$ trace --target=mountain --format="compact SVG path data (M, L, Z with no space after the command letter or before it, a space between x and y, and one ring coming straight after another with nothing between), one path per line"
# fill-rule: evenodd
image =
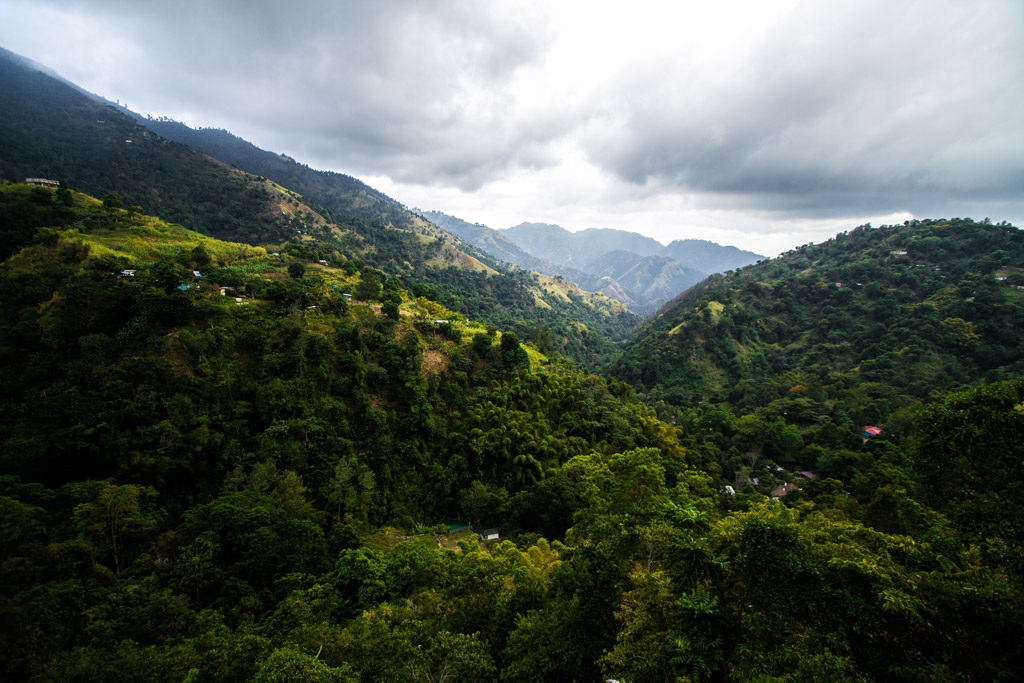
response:
M381 223L385 226L439 236L436 228L420 219L396 201L353 177L335 172L315 170L286 156L263 150L225 130L208 128L194 129L182 123L164 118L149 118L131 113L141 124L164 138L187 145L222 162L256 175L263 176L302 195L306 199L341 216L358 218L364 221Z
M631 300L639 303L635 304L647 312L657 308L694 284L698 272L686 269L675 260L661 256L639 257L636 253L616 250L606 253L587 265L586 270L593 273L603 272L628 294Z
M581 274L578 281L585 286L620 292L623 301L639 312L649 315L677 294L706 278L709 273L720 272L748 265L761 258L756 254L702 240L676 240L666 247L655 240L635 233L608 229L588 229L573 233L559 226L542 223L524 223L499 232L521 250L536 257L543 257L559 268L570 268Z
M551 291L528 273L514 273L483 252L412 213L393 200L347 175L312 170L290 159L260 149L222 130L195 130L167 120L148 120L104 102L11 57L0 56L0 87L6 95L0 103L0 178L19 181L31 176L58 179L97 197L116 192L123 204L157 215L214 237L281 248L292 242L317 259L336 264L368 265L401 279L409 289L421 283L448 307L533 340L542 336L565 354L581 363L595 363L613 349L613 340L623 338L639 320L612 298L574 290L571 294Z
M733 246L724 246L707 240L688 239L684 240L675 240L666 246L662 254L677 261L685 267L698 268L709 273L720 273L744 267L764 258L751 252L743 250Z
M773 446L771 458L817 472L832 455L834 447L813 450L804 446L826 433L856 434L865 425L877 426L897 440L909 436L909 413L935 392L963 390L982 382L996 382L1024 372L1024 232L1010 225L954 219L911 221L902 225L857 228L819 245L809 245L727 275L716 275L686 292L645 323L607 372L628 382L679 419L695 421L693 428L718 406L753 420L778 421L777 429L792 436L789 447ZM729 478L742 466L737 451L731 463L721 462Z
M1010 681L1024 668L1024 524L1024 380L1021 373L1022 243L1018 229L961 219L852 230L835 240L704 281L653 316L613 369L639 386L581 371L554 351L604 341L580 320L611 326L621 305L560 278L508 267L412 218L386 219L370 190L331 208L269 178L220 162L139 127L139 179L126 178L123 192L194 215L203 233L150 214L114 195L87 197L62 167L102 185L117 174L106 166L125 142L45 107L30 108L39 120L12 113L4 90L0 159L20 175L56 174L57 187L0 182L0 624L0 679L23 681L485 681L666 680L723 681ZM623 280L650 278L661 255L630 252L612 258ZM25 78L45 102L88 108L48 82ZM239 221L249 190L271 210ZM251 244L253 225L288 235L280 241ZM204 232L238 230L247 238L231 242ZM95 151L94 169L78 166L82 148ZM518 329L533 330L535 344L521 344Z
M434 224L483 250L495 258L530 270L556 276L561 273L551 272L555 267L547 261L528 254L498 231L481 224L472 224L439 211L425 211L414 209L417 214Z
M439 211L424 211L416 209L416 213L448 232L460 237L493 257L529 270L555 277L567 279L590 291L602 289L596 285L600 279L570 267L556 265L546 260L525 252L501 232L480 224L472 224Z
M608 252L617 251L631 252L643 256L659 255L665 247L654 239L635 233L610 229L587 229L575 233L553 224L525 222L501 231L505 236L525 250L531 253L548 253L555 262L562 264L582 268Z
M0 506L4 521L0 561L0 616L5 624L0 670L5 680L258 680L533 680L670 679L739 680L736 670L815 680L831 670L837 680L1008 679L1023 659L1015 628L1021 621L1020 513L1019 451L1024 381L1007 382L945 397L926 414L909 458L921 466L923 497L951 513L949 518L909 496L898 447L891 441L835 450L877 468L849 485L856 499L833 478L788 485L785 503L756 491L782 477L775 469L733 496L680 444L681 430L658 419L624 384L587 375L425 299L401 293L388 277L211 237L65 189L0 185L0 225L23 241L0 265ZM701 427L714 438L751 438L754 422L712 413Z

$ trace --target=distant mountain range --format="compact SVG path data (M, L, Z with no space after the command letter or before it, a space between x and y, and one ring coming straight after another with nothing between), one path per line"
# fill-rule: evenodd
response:
M612 349L612 340L623 338L640 320L614 297L594 295L571 283L550 281L541 274L516 272L482 250L410 212L398 202L348 175L314 170L286 156L263 150L224 130L194 129L170 120L146 118L60 79L35 63L7 51L0 52L0 180L19 182L31 176L58 180L98 198L115 192L125 207L162 218L216 238L281 249L288 244L297 245L312 258L359 269L369 266L401 281L402 287L426 286L441 303L460 314L518 334L523 340L544 339L576 362L590 362ZM19 245L0 245L10 251Z
M609 229L589 229L573 233L558 225L539 223L524 223L508 229L496 230L480 224L472 224L441 212L416 210L421 216L497 258L530 270L567 279L590 291L599 291L624 303L637 313L650 314L677 295L713 274L746 266L763 258L757 254L703 240L677 240L666 246L651 238L632 232Z

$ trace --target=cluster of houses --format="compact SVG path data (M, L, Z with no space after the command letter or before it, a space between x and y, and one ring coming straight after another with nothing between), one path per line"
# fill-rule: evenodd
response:
M784 482L771 489L769 496L774 500L778 500L790 493L800 489L799 484L792 482ZM882 432L881 428L871 425L864 425L859 432L867 439L879 436ZM818 478L814 472L804 470L795 473L795 478L812 481ZM731 485L726 485L723 489L724 494L730 496L736 496L736 489ZM762 483L758 477L752 477L746 482L754 486L758 486ZM783 468L775 465L774 472L778 474L783 472ZM765 464L765 468L771 470L771 466Z

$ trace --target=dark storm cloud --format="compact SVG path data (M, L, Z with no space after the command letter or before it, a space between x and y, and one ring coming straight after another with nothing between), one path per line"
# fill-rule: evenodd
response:
M711 83L681 79L678 72L656 67L623 81L619 100L606 111L607 121L586 139L590 159L637 185L649 182L730 197L730 205L807 215L903 210L925 213L963 196L989 200L1019 200L1024 184L1024 138L1020 124L1024 93L1019 85L1024 72L1016 44L1022 26L1020 5L1005 3L856 4L839 11L835 3L807 3L798 7L737 71Z
M280 3L187 1L174 3L78 2L75 7L108 23L114 36L138 44L136 60L123 66L147 83L148 101L176 103L179 109L201 110L204 118L238 126L267 146L287 150L307 161L364 173L387 174L401 182L446 183L472 189L525 159L525 166L544 158L535 149L571 127L571 121L557 117L531 124L510 118L511 100L505 89L521 67L535 62L543 54L546 29L531 23L529 13L502 14L484 3L386 2L332 3L305 1Z
M141 3L122 0L0 0L7 23L0 22L0 41L36 49L24 53L106 97L126 99L135 110L180 118L193 125L216 126L311 165L384 180L407 190L490 207L502 198L506 213L529 214L537 206L603 218L624 212L639 224L683 224L715 214L743 215L768 230L810 218L860 218L898 213L1024 219L1024 61L1019 54L1024 4L1016 0L896 2L889 0L662 2L635 0L630 4L448 1L282 2L185 0L175 3Z

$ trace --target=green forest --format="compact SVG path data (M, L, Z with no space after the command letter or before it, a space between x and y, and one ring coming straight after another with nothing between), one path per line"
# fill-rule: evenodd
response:
M670 681L1014 681L1024 669L1021 453L1024 440L1024 382L1020 374L1020 232L1011 226L952 220L857 231L706 282L638 330L619 358L600 353L615 380L583 371L555 347L559 329L527 318L530 300L517 295L534 277L496 281L437 264L429 280L317 251L311 241L228 243L70 188L0 186L0 401L0 540L0 678L29 681ZM484 315L489 296L507 303L496 324Z
M427 287L447 308L550 348L584 366L594 369L641 320L618 302L575 288L557 292L530 273L502 263L412 213L393 200L349 176L313 170L283 156L264 151L223 131L196 131L172 122L147 120L89 96L45 74L31 70L0 56L0 142L0 179L19 182L31 176L61 179L96 198L116 194L125 208L189 227L207 236L250 244L292 244L291 253L338 267L351 262L357 270L368 264L384 275ZM214 156L160 136L160 131L197 145ZM7 255L16 243L0 245Z
M351 177L317 171L222 132L144 119L3 57L0 65L0 247L0 681L394 681L921 682L1020 681L1024 670L1024 531L1024 234L1012 225L954 217L856 229L739 270L709 277L643 321L609 297L498 261ZM29 177L54 178L56 188L20 184Z

